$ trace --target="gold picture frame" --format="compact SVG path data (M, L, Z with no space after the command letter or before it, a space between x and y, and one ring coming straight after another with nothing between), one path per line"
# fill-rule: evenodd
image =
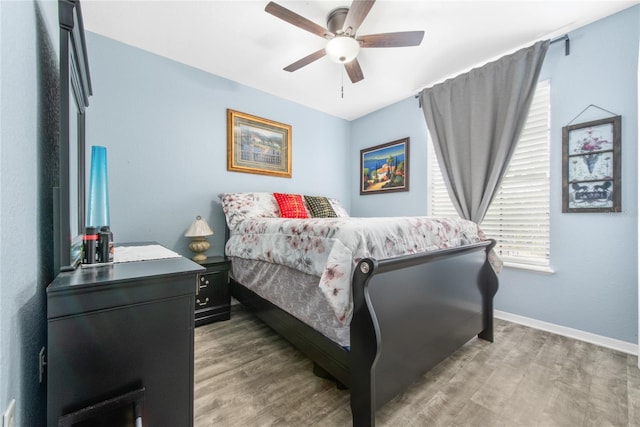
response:
M227 108L227 131L228 135L227 156L227 170L231 171L292 178L291 141L292 126L233 110Z

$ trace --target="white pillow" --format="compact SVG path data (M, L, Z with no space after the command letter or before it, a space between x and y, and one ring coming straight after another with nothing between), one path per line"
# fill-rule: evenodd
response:
M349 214L342 205L340 201L334 198L327 198L338 218L339 217L347 217L351 216Z
M225 193L220 195L221 202L226 221L230 229L234 229L239 223L248 218L278 218L280 214L277 202L271 193L248 192L246 193Z

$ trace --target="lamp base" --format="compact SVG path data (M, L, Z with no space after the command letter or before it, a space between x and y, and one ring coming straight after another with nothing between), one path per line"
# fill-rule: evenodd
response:
M206 261L207 257L206 255L201 254L197 254L191 258L194 262L201 263L205 261Z
M207 259L207 256L203 254L210 248L210 243L203 237L196 237L189 243L189 249L195 253L195 254L191 259L196 262L201 263Z

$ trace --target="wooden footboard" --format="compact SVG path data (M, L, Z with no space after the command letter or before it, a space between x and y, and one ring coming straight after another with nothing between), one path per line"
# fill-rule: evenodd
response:
M385 260L364 259L357 266L352 283L354 313L350 328L351 351L346 351L313 329L236 282L231 283L232 295L256 313L259 317L313 360L317 366L350 388L353 426L374 426L376 410L476 335L489 341L493 341L493 298L498 288L498 278L487 260L488 251L495 245L494 240L467 246Z
M487 254L496 242L490 241L474 245L385 260L364 259L357 266L352 283L354 306L354 313L351 325L350 373L351 377L351 403L354 426L375 426L375 410L397 394L476 335L488 340L493 341L493 299L498 287L497 276L487 261Z

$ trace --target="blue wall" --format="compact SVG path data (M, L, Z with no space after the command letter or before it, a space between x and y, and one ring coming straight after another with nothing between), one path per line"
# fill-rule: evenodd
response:
M57 176L55 157L58 131L58 57L59 47L57 2L11 2L1 1L0 6L0 100L0 201L0 413L4 412L11 400L16 398L16 426L44 426L46 387L38 381L38 352L46 343L46 318L45 287L53 278L53 224L52 187Z
M393 141L406 137L410 137L409 150L409 191L396 193L359 195L360 184L359 167L351 168L351 216L399 216L426 215L428 203L427 166L427 148L428 132L422 111L418 106L418 100L412 97L357 119L351 122L351 152L350 157L352 165L359 165L361 149Z
M112 229L116 242L155 241L188 256L188 240L182 236L197 214L203 216L215 230L209 254L223 254L224 220L216 196L222 192L245 191L290 192L333 196L339 199L349 208L348 173L349 122L129 46L89 32L87 40L94 95L87 116L87 144L107 146ZM292 179L226 171L227 136L226 108L292 125Z
M374 209L381 215L410 215L426 213L426 126L413 97L350 123L95 35L87 35L95 93L88 116L88 142L109 147L112 224L118 241L156 240L187 255L183 233L195 215L204 215L217 231L211 253L222 252L222 218L214 197L221 191L291 191L330 195L342 199L354 215L367 215ZM543 69L543 77L552 79L552 264L556 273L549 275L508 269L501 274L501 287L496 301L497 309L626 341L637 342L637 73L639 5L571 33L572 55L564 58L561 47L551 47ZM44 425L45 389L38 382L37 352L45 343L46 310L43 290L52 278L52 202L50 188L56 181L58 56L57 1L0 1L0 118L0 409L4 410L12 398L17 399L17 426ZM591 103L623 115L623 214L561 214L560 129ZM293 179L226 172L226 107L293 125ZM358 195L358 150L407 136L411 138L411 192L382 195ZM594 110L579 120L599 118Z
M552 45L547 53L540 79L550 79L551 86L551 263L554 273L547 274L507 268L500 275L500 289L496 298L496 309L510 313L631 343L638 343L637 232L637 143L638 139L637 80L640 5L571 32L571 56L564 56L563 44ZM592 103L622 116L622 214L561 214L562 187L561 167L561 129ZM427 214L427 163L426 152L427 132L424 118L413 97L351 122L351 164L357 164L360 149L407 136L411 136L411 180L409 193L359 196L357 184L351 186L351 208L354 215L370 216L371 211L384 216ZM608 114L591 107L573 123L605 118ZM352 182L357 182L358 174L351 174Z

